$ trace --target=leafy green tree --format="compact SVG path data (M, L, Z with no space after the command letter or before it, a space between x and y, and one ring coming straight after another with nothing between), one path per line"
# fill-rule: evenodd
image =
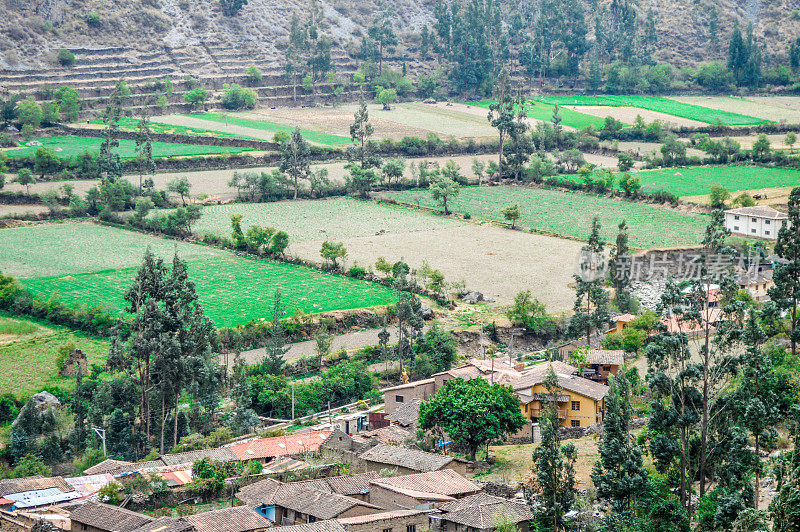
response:
M383 105L383 110L391 110L391 105L397 101L397 92L395 89L385 88L378 88L376 100Z
M614 509L618 513L628 512L632 507L637 496L648 486L648 474L643 465L641 450L630 434L630 421L632 413L630 385L627 376L621 374L611 380L609 393L606 397L602 439L599 448L600 458L594 465L591 477L600 497L611 501Z
M769 505L769 512L772 519L774 532L792 532L800 530L800 450L800 425L794 418L791 428L794 449L784 454L776 469L777 484L775 494ZM796 410L793 417L798 418Z
M553 331L555 328L555 321L553 317L547 313L545 305L537 299L532 297L530 289L516 294L513 304L507 313L508 318L516 325L524 327L528 330L537 333Z
M240 11L248 2L248 0L219 0L222 7L223 14L230 17L232 16L236 16Z
M709 197L711 207L715 209L722 209L726 207L726 202L730 199L731 195L728 189L719 184L715 184L710 188Z
M39 174L42 179L48 174L57 172L61 165L61 162L52 149L42 146L41 146L36 149L34 157L34 171Z
M753 159L757 161L769 161L771 157L771 144L769 138L764 134L762 133L758 135L757 140L753 143L752 154Z
M42 119L42 111L41 107L32 96L30 96L16 104L16 115L19 122L23 127L27 126L32 129L36 129L40 126Z
M385 17L382 21L376 20L370 25L367 31L368 35L378 43L379 76L382 72L382 63L384 48L390 51L398 44L398 39L391 26L391 21Z
M122 176L122 165L120 156L118 152L120 131L119 122L122 117L124 103L130 95L130 91L124 79L116 84L103 113L102 119L105 124L103 139L98 159L101 174L104 180L111 182Z
M620 310L624 312L630 312L635 310L636 302L633 295L630 291L631 281L631 275L630 268L625 264L629 261L631 252L628 243L628 228L624 219L618 226L618 233L616 241L616 246L609 262L609 276L614 287L615 291L615 302Z
M43 126L52 126L56 125L59 121L60 114L60 110L59 106L57 102L45 102L41 104L42 117L41 120Z
M414 360L414 366L413 371L416 378L425 379L436 373L449 370L457 359L457 347L456 342L451 333L441 328L437 324L433 324L413 346Z
M183 176L172 179L169 183L167 187L169 192L177 194L181 197L182 204L185 208L186 204L186 197L188 197L190 193L192 186L187 177Z
M791 131L786 134L784 141L785 143L789 148L789 149L792 153L794 144L797 142L797 134Z
M64 121L69 122L77 120L81 105L77 91L73 88L68 86L61 86L54 94L54 98L58 104L61 117Z
M51 469L46 464L42 462L40 458L32 454L27 454L21 458L12 471L12 478L23 478L35 476L43 476L47 477L51 475Z
M249 65L246 70L246 78L249 84L256 85L262 81L263 77L261 71L254 65Z
M473 379L466 381L458 378L449 380L432 398L420 406L419 421L420 428L427 430L437 429L447 433L453 441L466 447L473 461L479 447L493 441L504 439L507 435L515 433L523 427L525 422L519 407L519 401L512 388L498 383L490 383L484 379Z
M258 418L256 412L251 408L252 402L250 384L247 378L247 368L241 356L237 355L234 361L231 379L231 398L233 399L235 406L233 413L229 420L228 425L235 434L244 434L250 432L258 423Z
M448 202L453 199L458 195L460 188L458 184L448 177L439 174L431 183L429 187L432 199L438 203L443 207L445 215L449 215Z
M519 219L521 214L520 209L518 204L513 204L505 207L500 211L504 218L506 220L511 222L511 228L515 230L515 222Z
M546 389L544 400L544 410L540 419L541 443L534 451L533 457L536 476L540 490L540 505L537 511L537 522L540 530L552 532L567 531L565 516L570 511L575 499L575 491L574 466L577 456L576 448L572 443L562 444L560 430L558 398L562 391L557 376L551 367L548 371L543 384Z
M774 286L768 289L768 294L772 303L767 310L773 308L780 312L786 312L786 319L779 322L784 325L784 329L790 340L792 356L796 356L797 350L796 346L800 338L800 333L798 307L800 303L800 187L795 187L790 193L788 203L788 219L785 225L780 228L774 250L776 254L787 262L777 264L774 270L773 277Z
M221 101L223 106L227 109L235 110L248 109L252 109L255 105L257 101L257 94L251 88L243 87L235 83L225 87Z
M498 130L499 142L499 176L503 177L504 151L505 143L516 129L517 125L515 119L516 114L514 105L515 101L512 92L510 78L508 71L504 68L501 72L495 85L494 92L494 102L490 104L488 118L490 125Z
M618 162L618 171L625 173L629 171L629 170L633 168L634 164L633 158L630 153L625 152L621 152L617 154Z
M603 286L604 279L600 276L584 276L576 274L574 278L576 283L576 299L573 307L574 313L570 319L568 330L574 336L585 334L587 345L591 346L591 332L595 329L601 329L606 326L610 318L608 307L609 297ZM604 243L600 235L600 224L598 216L593 218L592 228L587 245L581 248L590 258L603 253Z
M201 107L206 101L208 97L208 92L205 88L201 86L197 86L189 90L184 93L184 99L190 106L192 110L197 109Z
M374 133L374 127L369 120L369 115L366 102L362 99L354 115L354 121L350 127L350 137L355 146L354 152L352 156L352 160L358 161L362 170L366 170L380 166L381 160L376 154L376 147L374 143L371 139Z
M338 269L338 259L344 259L347 255L346 248L342 242L333 242L327 240L323 242L320 252L321 257L327 262L332 264L333 269Z
M143 177L145 174L150 175L154 174L156 170L156 165L153 157L152 142L149 120L149 116L145 110L138 121L134 148L137 167L139 171L139 194L142 194L143 186Z
M21 185L26 187L26 195L30 196L30 192L29 188L31 184L35 183L35 179L30 169L26 168L20 168L17 174L16 182Z
M281 156L280 171L286 173L293 180L294 188L294 194L293 198L297 200L300 187L300 180L309 180L311 175L310 162L310 147L301 134L299 126L292 131L290 140L282 144L281 149Z
M381 169L381 174L387 186L391 186L393 182L398 184L402 180L405 169L405 159L399 157L393 158L386 161Z
M270 375L282 375L285 371L285 356L289 349L286 345L286 331L285 326L282 321L283 316L283 312L281 304L281 292L277 290L274 296L274 302L271 322L269 327L265 349L265 355L260 364L260 371Z
M363 198L368 198L373 187L378 180L378 176L374 169L365 169L355 164L349 164L349 173L346 177L346 186L349 191L356 192Z

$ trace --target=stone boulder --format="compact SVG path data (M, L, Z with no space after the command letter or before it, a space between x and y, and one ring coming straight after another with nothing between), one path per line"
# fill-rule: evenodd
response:
M59 407L61 404L58 398L49 392L45 391L32 395L30 400L39 413L52 407Z
M484 295L481 293L476 291L472 291L467 293L462 296L462 302L469 304L475 304L479 302L484 301Z
M75 377L77 373L77 368L80 367L83 375L88 374L88 360L86 354L79 349L75 349L65 361L60 374L64 377Z

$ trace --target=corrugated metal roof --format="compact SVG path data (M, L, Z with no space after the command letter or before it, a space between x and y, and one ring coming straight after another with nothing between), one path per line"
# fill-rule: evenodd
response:
M19 508L29 508L48 505L68 501L81 497L76 491L63 492L58 488L53 487L41 490L35 490L18 493L7 494L3 497L14 502L14 507Z

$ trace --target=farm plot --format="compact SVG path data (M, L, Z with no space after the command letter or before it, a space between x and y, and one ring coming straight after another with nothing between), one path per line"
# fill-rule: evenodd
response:
M189 119L193 119L199 123L207 122L209 129L215 129L214 124L217 124L216 129L219 130L222 124L259 131L264 131L270 134L281 132L291 133L295 128L292 126L284 125L272 122L243 117L238 115L215 113L198 113L182 116ZM326 145L340 145L349 144L351 141L349 137L320 132L315 130L301 128L301 133L306 140L319 144Z
M394 291L382 285L359 281L349 277L324 273L301 266L240 257L226 253L212 259L188 261L189 276L194 282L205 312L218 327L242 325L252 320L268 320L272 318L275 292L280 290L282 306L288 316L298 309L308 314L337 310L361 308L388 304L397 300ZM48 294L56 290L66 303L102 304L114 313L121 314L124 307L123 295L136 273L136 267L59 277L45 277L23 280L24 285L36 293Z
M792 124L800 124L800 105L793 109L790 101L785 98L793 98L795 102L800 102L797 97L750 97L746 98L730 96L679 96L670 98L685 103L735 113L739 113L776 122L786 122Z
M375 110L372 115L391 122L395 122L401 125L414 127L434 132L443 137L474 138L496 137L496 129L492 128L486 117L476 116L438 105L433 105L418 103L401 103L394 107L391 111Z
M582 129L591 125L598 129L602 128L604 124L604 118L594 116L567 108L559 107L559 114L562 119L562 125L578 129ZM551 123L555 106L548 102L544 102L529 100L526 104L527 118ZM478 102L471 102L468 104L487 109L494 102L491 100L483 100Z
M222 236L230 236L230 218L232 214L243 214L242 226L245 231L251 225L271 226L288 233L292 242L329 239L334 240L363 236L414 232L463 225L460 221L426 213L415 212L400 206L382 205L368 201L342 197L318 200L283 201L271 203L249 204L233 204L205 207L201 218L194 227L197 234L210 233ZM319 260L319 248L317 248L314 260Z
M35 322L8 317L0 316L0 390L11 391L16 397L24 399L48 386L55 386L65 389L74 389L75 378L60 377L60 370L57 366L58 348L71 341L87 355L89 365L101 363L106 360L110 347L108 340L91 337L64 328L49 326L45 327ZM13 333L3 334L5 330Z
M381 285L360 281L347 277L322 273L306 267L240 257L227 252L192 244L178 243L127 231L86 223L66 223L37 225L0 230L0 271L19 277L25 286L46 296L56 289L64 302L103 306L115 312L122 312L124 291L130 286L142 257L148 247L157 255L170 259L175 251L189 263L189 272L206 311L218 326L239 325L254 319L270 319L274 293L279 288L283 293L283 308L290 314L297 308L309 313L374 306L390 303L395 297L393 291Z
M592 218L598 216L602 225L602 236L611 243L616 237L617 225L624 219L628 223L631 245L640 248L661 247L696 244L700 242L708 220L707 216L678 212L652 205L621 201L604 197L541 189L500 186L496 187L463 187L456 199L451 202L450 209L500 221L504 220L499 210L510 204L519 204L521 211L520 224L535 230L584 239L589 235ZM416 190L390 193L388 197L414 204L419 195L424 206L438 207L427 191Z
M71 158L79 155L86 151L98 151L104 139L97 137L65 136L38 137L36 140L46 147L53 149L59 158ZM158 158L163 157L214 155L228 153L233 154L253 150L250 148L215 146L159 142L152 142L153 156ZM126 139L119 139L120 146L117 151L122 159L130 159L135 157L135 141ZM28 146L20 148L14 148L3 150L8 157L26 157L33 156L38 146Z
M158 133L177 134L195 136L210 136L228 138L253 139L258 140L257 137L242 135L235 133L224 132L208 129L196 128L182 125L172 124L160 121L163 117L158 117L155 121L151 120L149 124L151 132ZM119 127L124 130L133 131L138 129L139 119L127 118L124 117L119 120ZM96 119L88 122L93 125L103 125L105 122L101 119ZM163 118L168 119L168 117Z
M658 121L673 127L701 127L707 125L703 122L679 117L646 109L635 107L587 106L568 106L564 105L562 109L569 109L599 117L604 119L609 116L618 120L625 124L633 124L639 116L647 123Z
M673 168L641 171L636 174L641 181L644 190L666 190L679 197L700 195L707 194L712 186L718 184L723 186L732 192L755 189L765 189L800 185L800 171L795 169L758 167L754 166L734 166L720 166ZM580 178L576 175L558 177L573 179L577 182ZM618 181L614 186L619 190Z
M570 96L546 96L541 99L544 103L573 106L635 107L710 124L720 123L724 125L755 125L770 121L761 118L717 109L713 109L662 97L650 96L627 96L605 95L596 96L572 95Z

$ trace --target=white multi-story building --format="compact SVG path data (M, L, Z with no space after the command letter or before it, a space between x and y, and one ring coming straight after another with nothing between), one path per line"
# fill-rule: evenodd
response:
M777 239L779 229L787 224L788 215L768 206L754 206L725 210L725 227L734 234L751 237L756 237L771 240Z

